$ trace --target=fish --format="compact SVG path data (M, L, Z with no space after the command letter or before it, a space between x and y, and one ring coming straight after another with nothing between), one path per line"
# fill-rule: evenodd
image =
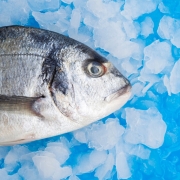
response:
M6 26L0 28L0 146L4 146L25 143L58 135L73 131L88 125L108 115L121 108L128 100L131 94L131 86L129 80L122 75L112 63L92 49L84 44L73 39L55 32L37 28L20 26Z

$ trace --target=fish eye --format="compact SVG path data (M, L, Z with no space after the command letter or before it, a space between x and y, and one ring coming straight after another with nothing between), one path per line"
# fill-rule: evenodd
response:
M98 62L94 61L90 62L89 63L87 66L87 72L90 76L95 78L100 77L105 74L106 69L104 65Z

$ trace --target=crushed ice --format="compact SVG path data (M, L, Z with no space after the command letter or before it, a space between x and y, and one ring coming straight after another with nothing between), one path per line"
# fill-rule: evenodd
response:
M121 109L108 117L89 126L71 133L64 135L23 145L18 145L10 147L0 147L0 179L51 179L55 180L64 179L74 180L85 179L126 179L131 178L132 180L143 179L180 179L180 162L179 158L180 148L180 72L180 1L152 0L60 0L24 0L20 1L12 0L0 0L0 26L13 25L22 25L38 27L58 32L76 39L95 49L112 61L119 70L130 79L132 86L132 96L129 102Z

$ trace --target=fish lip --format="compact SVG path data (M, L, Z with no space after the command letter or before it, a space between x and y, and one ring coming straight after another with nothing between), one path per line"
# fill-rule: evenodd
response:
M131 91L131 86L132 85L128 84L126 85L122 88L114 93L110 95L105 98L105 101L109 102L123 95L127 94L129 97L129 95Z

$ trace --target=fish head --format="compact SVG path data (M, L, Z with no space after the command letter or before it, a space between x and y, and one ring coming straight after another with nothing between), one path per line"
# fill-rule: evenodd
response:
M106 116L112 113L117 110L124 105L129 98L131 93L131 86L129 82L108 60L101 56L90 48L86 46L80 44L80 45L65 47L67 48L62 49L59 57L62 61L61 67L59 72L62 76L58 75L54 78L52 85L53 94L53 98L58 108L61 112L63 114L71 120L84 126L89 124ZM61 77L60 79L56 78L56 77Z

